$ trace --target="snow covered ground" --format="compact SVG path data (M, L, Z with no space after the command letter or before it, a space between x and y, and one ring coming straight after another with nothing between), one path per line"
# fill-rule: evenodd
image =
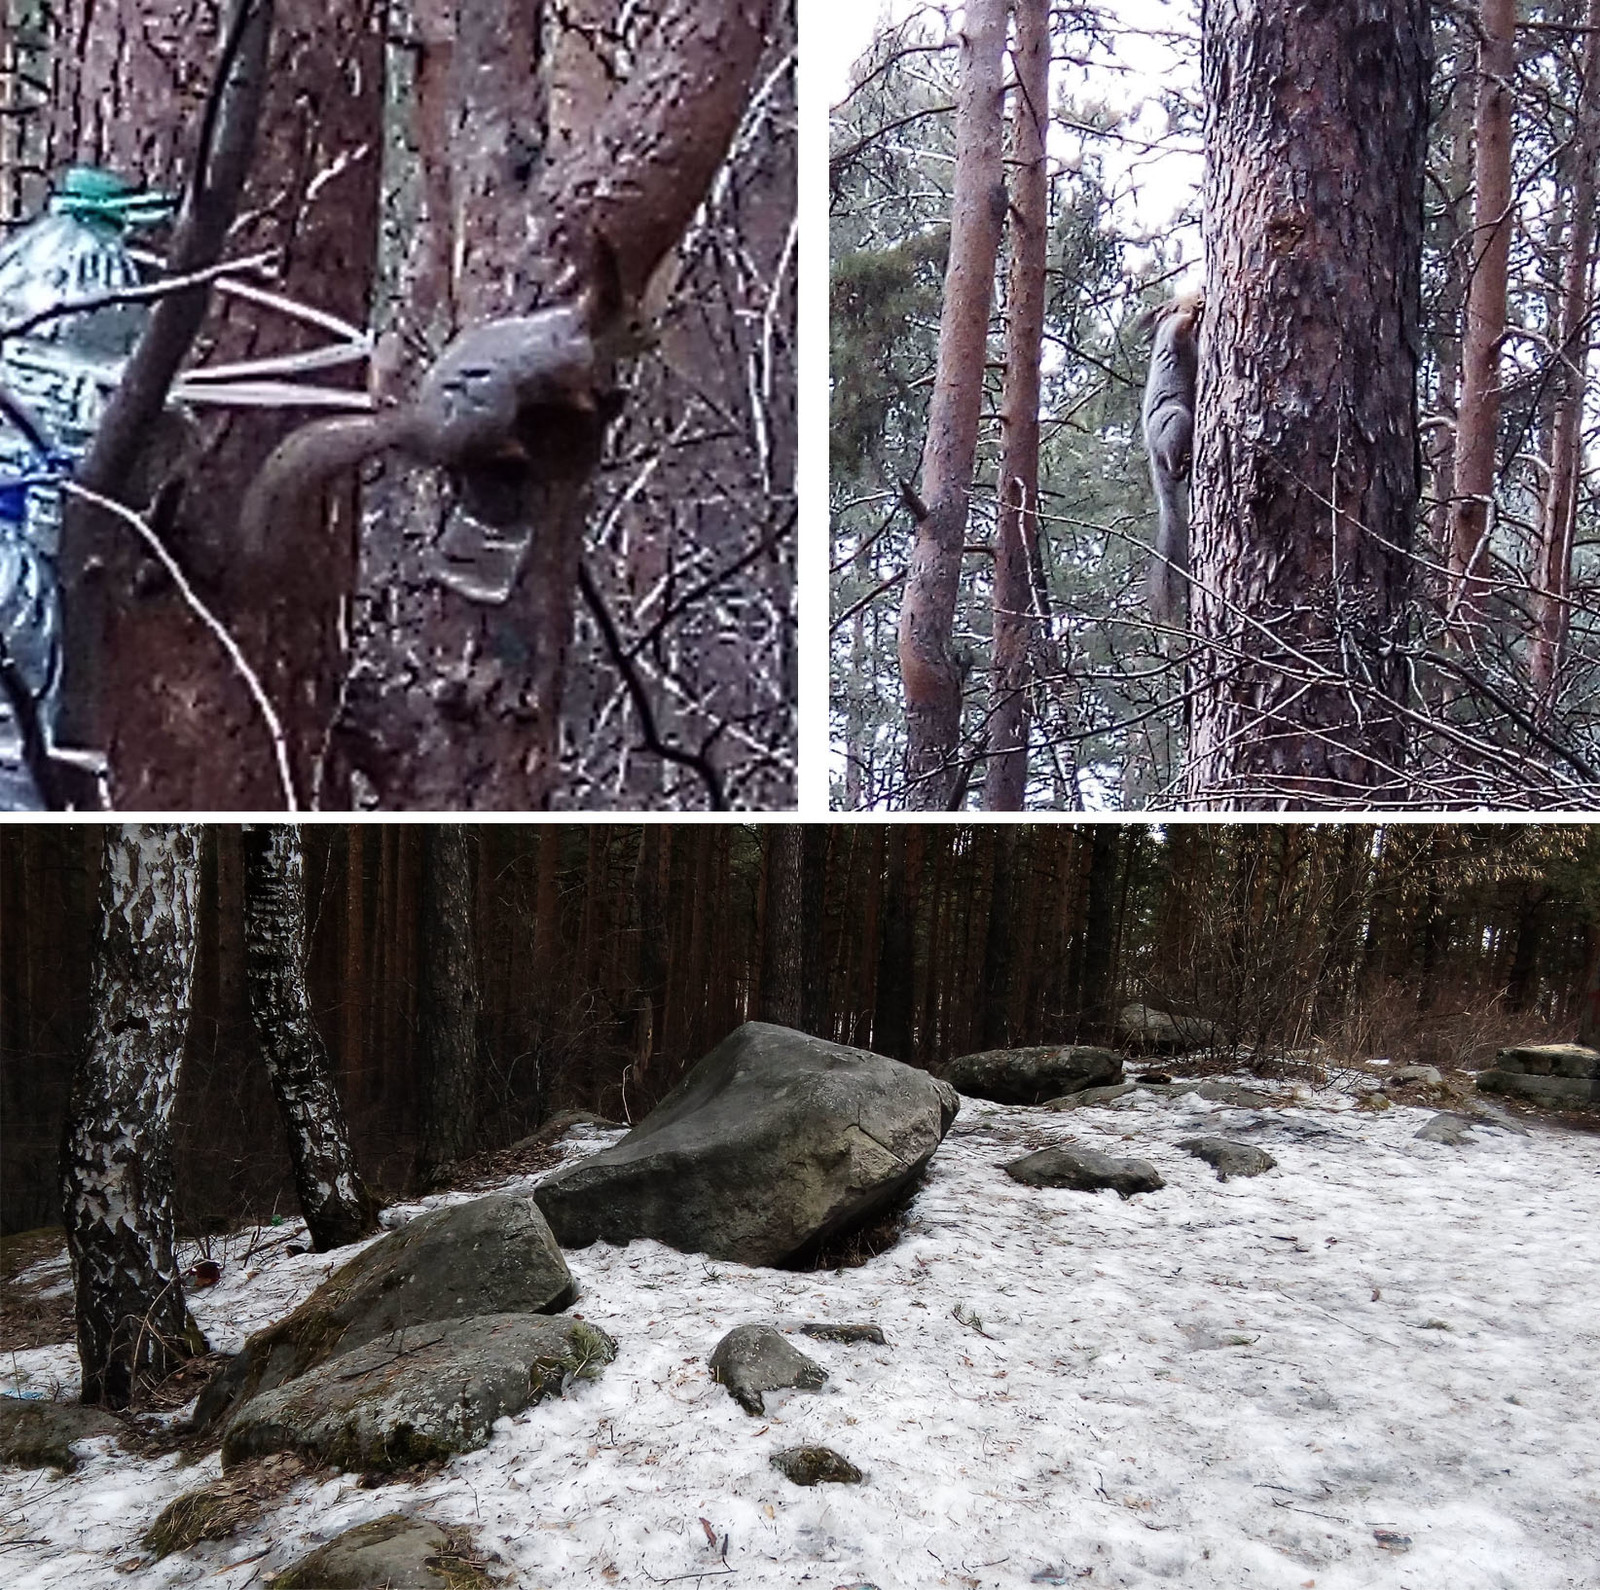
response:
M1339 1093L1284 1090L1285 1108L1248 1112L1190 1097L1059 1114L966 1101L893 1250L854 1270L803 1275L715 1263L646 1242L569 1254L584 1291L576 1310L617 1337L620 1355L598 1380L500 1425L491 1444L419 1485L360 1490L351 1476L303 1481L250 1533L150 1565L137 1539L167 1501L215 1476L218 1462L140 1461L96 1441L72 1476L0 1470L0 1581L17 1588L204 1585L245 1590L339 1530L399 1509L467 1525L519 1587L693 1585L989 1589L1042 1584L1232 1590L1552 1590L1600 1584L1600 1138L1535 1123L1531 1137L1490 1129L1460 1148L1413 1140L1429 1112L1401 1107L1368 1115ZM874 1321L886 1331L886 1347L794 1339L831 1377L821 1392L768 1396L768 1418L750 1418L710 1379L705 1360L724 1332L742 1322ZM192 1305L217 1346L230 1346L297 1303L332 1267L325 1256L284 1256L288 1225ZM999 1168L1025 1151L1063 1141L1153 1160L1168 1186L1135 1198L1020 1187ZM1231 1134L1269 1149L1277 1171L1224 1184L1174 1143L1200 1134ZM783 1446L828 1444L865 1470L865 1484L796 1488L767 1462ZM75 1392L76 1356L63 1346L5 1358L0 1388Z

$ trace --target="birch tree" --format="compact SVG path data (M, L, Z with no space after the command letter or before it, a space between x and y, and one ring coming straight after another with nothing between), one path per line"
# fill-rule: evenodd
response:
M299 829L288 825L247 825L242 833L245 864L245 954L248 1003L286 1133L298 1196L315 1251L329 1251L377 1230L377 1204L358 1174L327 1050L314 1019L306 978L307 940L303 854Z
M1512 130L1515 0L1483 0L1480 11L1475 127L1474 222L1471 269L1462 348L1463 384L1457 426L1449 556L1451 611L1464 622L1481 615L1487 593L1491 507L1495 483L1501 399L1500 377L1501 349L1506 328L1509 257L1514 220L1512 200Z
M196 951L195 912L199 878L199 836L191 825L107 827L101 867L98 934L94 944L88 1033L74 1077L62 1166L62 1193L73 1280L83 1402L124 1409L202 1346L189 1324L174 1249L172 1116L188 1030Z

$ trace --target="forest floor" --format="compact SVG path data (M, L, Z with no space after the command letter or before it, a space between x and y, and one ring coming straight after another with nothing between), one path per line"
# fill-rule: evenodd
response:
M1195 1590L1592 1590L1600 1554L1600 1223L1595 1217L1600 1135L1523 1110L1528 1135L1482 1127L1461 1147L1414 1139L1432 1111L1410 1105L1363 1111L1349 1073L1327 1088L1240 1079L1277 1095L1272 1108L1242 1110L1189 1096L1058 1114L966 1100L890 1248L855 1268L794 1273L712 1262L647 1242L571 1252L583 1316L616 1337L620 1354L598 1379L499 1425L489 1446L429 1473L368 1489L337 1472L302 1476L241 1534L152 1562L139 1538L164 1505L218 1475L218 1459L83 1443L77 1472L0 1471L0 1577L10 1587L257 1586L334 1532L400 1510L466 1527L493 1571L523 1587L693 1585L991 1589L1047 1584ZM192 1298L200 1324L224 1350L292 1308L344 1258L286 1252L304 1230L289 1224L227 1238L221 1284ZM769 1395L766 1417L748 1417L711 1378L705 1360L726 1330L746 1322L878 1322L887 1346L793 1339L830 1374L821 1392ZM1019 1186L1000 1167L1026 1151L1067 1141L1154 1162L1167 1186L1132 1198ZM57 1344L0 1354L0 1390L71 1398L77 1387L74 1349ZM866 1471L864 1484L797 1488L768 1464L781 1447L827 1444ZM1227 1135L1268 1148L1278 1169L1225 1183L1175 1144L1192 1135ZM55 1257L18 1277L59 1300L65 1261ZM580 1127L560 1151L588 1154L612 1134ZM396 1223L474 1189L389 1210Z

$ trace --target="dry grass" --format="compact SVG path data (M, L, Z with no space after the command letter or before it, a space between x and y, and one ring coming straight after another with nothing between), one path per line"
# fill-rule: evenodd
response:
M14 1278L45 1260L65 1256L65 1232L57 1226L0 1237L0 1351L15 1351L73 1341L75 1336L74 1304L70 1291L53 1297L40 1296L44 1290L59 1283L58 1275L47 1282L21 1283Z
M157 1561L173 1553L187 1550L202 1540L223 1540L258 1520L267 1505L279 1499L308 1468L303 1460L292 1454L280 1453L234 1467L221 1479L176 1499L163 1510L142 1538L142 1545Z

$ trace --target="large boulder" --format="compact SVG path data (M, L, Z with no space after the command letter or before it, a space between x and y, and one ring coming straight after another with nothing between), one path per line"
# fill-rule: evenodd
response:
M863 1220L918 1177L956 1115L959 1101L950 1085L894 1060L768 1024L747 1022L716 1047L622 1141L544 1179L533 1193L563 1247L582 1247L600 1239L618 1245L646 1236L681 1250L754 1265L780 1265Z
M575 1299L575 1283L541 1211L529 1196L497 1195L432 1211L373 1244L340 1268L285 1319L255 1334L201 1394L194 1419L196 1429L213 1427L258 1393L276 1388L328 1359L395 1332L432 1321L486 1314L558 1312Z
M985 1051L961 1056L947 1063L940 1074L962 1094L1013 1105L1036 1105L1069 1094L1118 1084L1123 1080L1121 1058L1111 1050L1089 1046L1055 1045Z
M1520 1096L1557 1107L1578 1106L1600 1103L1600 1052L1577 1044L1558 1044L1514 1047L1499 1051L1493 1067L1477 1076L1476 1083L1480 1090Z
M350 1350L248 1401L228 1426L221 1448L223 1468L273 1452L288 1451L346 1470L388 1471L486 1446L495 1421L561 1392L575 1379L592 1378L615 1357L615 1343L606 1333L580 1319L519 1313L427 1322Z
M1141 1003L1131 1003L1119 1011L1116 1027L1117 1041L1132 1051L1155 1054L1174 1054L1222 1046L1224 1036L1218 1024L1202 1018L1179 1015Z

